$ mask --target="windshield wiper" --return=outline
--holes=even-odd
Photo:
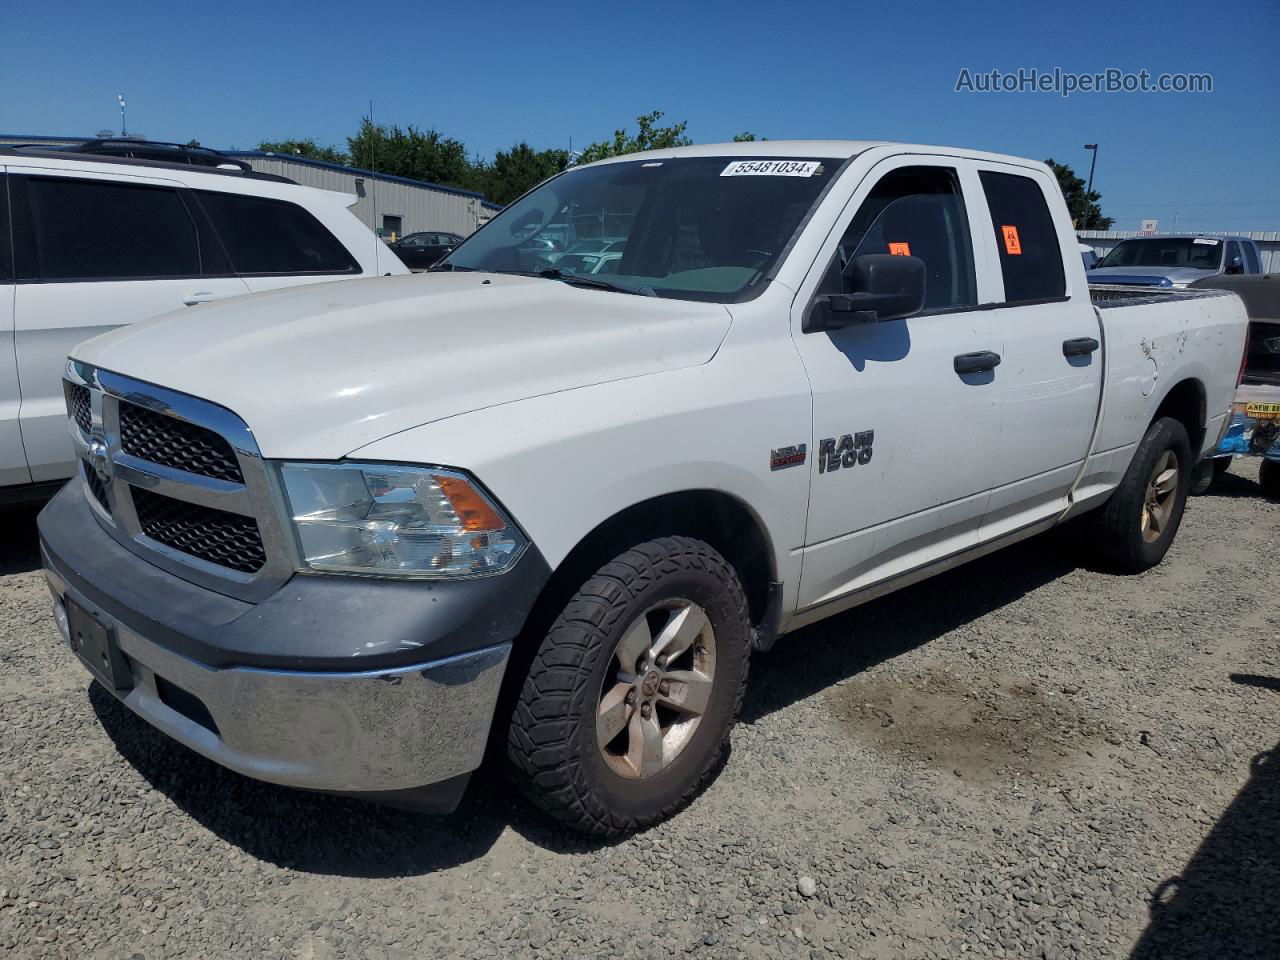
[[[425,272],[475,272],[476,268],[460,266],[455,265],[451,263],[442,261],[435,264],[428,268]]]
[[[539,271],[531,275],[561,281],[571,285],[643,296],[657,296],[656,292],[647,286],[635,287],[628,287],[591,277],[568,273],[554,267]]]

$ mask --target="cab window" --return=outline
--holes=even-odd
[[[1062,299],[1066,291],[1064,265],[1053,219],[1039,184],[1030,177],[985,170],[979,173],[989,208],[1004,281],[1006,303],[1017,303]]]
[[[1229,241],[1226,246],[1226,250],[1223,267],[1225,273],[1244,273],[1244,263],[1241,254],[1239,244],[1235,241]]]
[[[938,167],[906,167],[885,175],[863,202],[838,244],[837,257],[823,283],[821,293],[854,293],[846,279],[846,268],[854,257],[870,254],[909,255],[925,261],[926,289],[923,313],[944,311],[976,305],[976,285],[970,233],[956,170]]]

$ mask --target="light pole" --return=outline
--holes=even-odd
[[[1084,149],[1091,151],[1092,156],[1088,181],[1086,192],[1086,204],[1092,203],[1091,197],[1098,147],[1098,143],[1093,144],[1085,144]]]
[[[117,98],[121,114],[121,138],[127,137],[127,127],[125,110],[126,104],[122,94],[118,94]]]

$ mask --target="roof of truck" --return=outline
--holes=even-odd
[[[947,146],[905,143],[877,140],[764,140],[706,144],[665,148],[608,158],[598,163],[624,162],[647,158],[706,157],[738,156],[818,159],[823,158],[848,159],[876,147],[892,147],[901,152],[959,157],[1024,165],[1040,163],[1025,158]]]

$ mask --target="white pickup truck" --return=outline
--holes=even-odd
[[[1089,542],[1116,569],[1136,572],[1161,561],[1179,526],[1191,470],[1226,425],[1245,344],[1246,312],[1232,293],[1089,289],[1056,180],[1042,163],[964,150],[888,143],[809,141],[695,146],[627,156],[565,171],[515,202],[425,275],[276,291],[141,323],[79,345],[65,375],[71,433],[83,467],[39,517],[43,557],[58,625],[94,676],[136,713],[190,748],[253,778],[431,810],[452,810],[492,741],[532,800],[574,828],[609,836],[654,823],[693,798],[715,769],[743,693],[749,656],[785,633],[1080,515],[1092,526]],[[589,277],[547,264],[541,236],[626,238],[616,270]]]

